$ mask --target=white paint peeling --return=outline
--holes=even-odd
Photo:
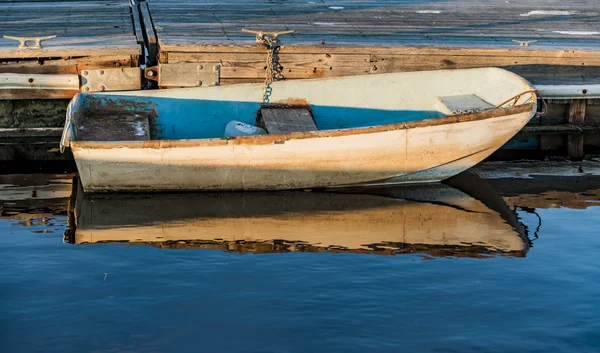
[[[443,12],[439,10],[419,10],[415,12],[421,14],[439,14]]]
[[[328,8],[335,10],[343,10],[344,8],[345,7],[337,6],[331,6]]]
[[[569,11],[549,10],[534,10],[532,11],[527,12],[529,13],[520,14],[519,16],[523,17],[536,16],[548,15],[557,16],[567,16],[572,15],[577,13],[574,11]]]
[[[596,35],[600,35],[600,32],[596,31],[552,31],[555,33],[569,35],[579,35],[583,36]]]
[[[135,135],[138,136],[144,136],[146,135],[146,131],[142,122],[143,121],[134,121],[133,124],[132,124],[135,130]]]

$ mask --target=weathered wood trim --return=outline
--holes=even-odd
[[[454,69],[478,67],[501,66],[549,65],[568,66],[600,66],[600,56],[583,58],[573,57],[512,56],[505,53],[492,56],[484,55],[457,55],[453,53],[446,54],[424,54],[420,55],[416,54],[405,55],[401,54],[383,54],[371,55],[371,72],[376,72],[414,71],[442,69]]]
[[[139,57],[136,55],[129,55],[125,56],[107,56],[89,57],[68,59],[30,60],[32,59],[18,61],[14,60],[0,63],[0,74],[5,73],[32,74],[50,74],[54,75],[61,74],[77,74],[83,70],[89,70],[107,68],[130,67],[138,66],[135,61]]]
[[[0,74],[0,99],[37,99],[60,98],[70,98],[79,92],[79,75],[52,75],[20,74]]]
[[[41,127],[37,128],[30,128],[0,128],[0,137],[7,138],[33,137],[60,137],[64,128]]]
[[[19,100],[42,99],[69,99],[76,95],[76,94],[80,92],[79,89],[75,90],[67,90],[45,89],[0,89],[0,100]]]
[[[584,136],[581,134],[569,134],[568,137],[568,143],[567,145],[568,155],[571,160],[582,160],[584,157]]]
[[[279,61],[282,79],[298,79],[347,76],[380,73],[421,71],[445,69],[454,69],[495,66],[504,68],[528,79],[535,83],[539,82],[547,84],[582,84],[581,76],[585,77],[587,82],[593,82],[594,77],[600,79],[600,52],[594,52],[587,56],[581,57],[573,52],[563,51],[550,51],[551,55],[539,56],[523,55],[515,50],[481,49],[464,50],[460,49],[394,48],[381,52],[383,48],[330,48],[330,50],[310,52],[308,47],[283,46],[279,53]],[[243,48],[252,50],[243,51],[238,47],[227,47],[231,51],[215,52],[187,52],[178,47],[178,51],[167,51],[161,46],[161,62],[167,63],[194,62],[221,62],[223,68],[221,76],[223,80],[222,84],[253,82],[264,77],[266,50],[262,45]],[[548,51],[538,51],[534,53],[542,54]]]
[[[600,130],[598,127],[590,126],[581,126],[565,125],[562,124],[558,125],[549,125],[525,126],[520,132],[527,133],[585,133],[589,133],[600,132]]]
[[[28,74],[0,74],[0,90],[14,89],[35,90],[43,89],[56,90],[68,90],[79,89],[79,79],[77,75],[50,75]]]
[[[327,77],[335,77],[368,74],[370,66],[370,56],[366,54],[288,54],[279,55],[280,74],[283,79],[293,79]],[[168,59],[169,63],[196,62],[220,62],[222,66],[221,77],[227,79],[254,79],[265,78],[265,61],[267,53],[264,49],[262,53],[169,53]]]
[[[505,48],[470,48],[466,47],[444,48],[433,48],[413,46],[362,46],[354,44],[342,46],[326,45],[303,45],[299,44],[285,45],[285,38],[283,38],[280,53],[314,53],[360,54],[369,53],[373,55],[433,55],[480,56],[494,57],[499,56],[545,58],[593,58],[600,61],[600,50],[564,50],[552,49],[542,50],[531,47]],[[237,44],[219,45],[197,44],[171,44],[159,38],[160,49],[167,52],[196,53],[260,53],[265,51],[264,46],[250,41]]]
[[[567,115],[566,119],[569,124],[578,125],[582,125],[585,121],[586,107],[587,101],[580,99],[569,100],[571,101],[567,110]]]
[[[138,55],[133,55],[132,57],[131,55],[130,67],[140,67],[140,56]]]
[[[139,48],[117,48],[105,46],[97,46],[91,45],[89,46],[83,46],[80,48],[71,48],[55,49],[51,48],[27,52],[29,51],[11,52],[4,52],[0,51],[0,59],[9,59],[42,58],[69,57],[82,57],[105,56],[118,56],[125,55],[123,56],[140,55],[142,50]]]
[[[600,98],[600,80],[595,84],[590,84],[592,83],[577,85],[536,85],[536,87],[542,96],[546,98],[559,99],[585,99],[589,101],[593,99]]]
[[[168,56],[168,52],[164,51],[161,49],[159,52],[158,64],[159,63],[169,63]]]

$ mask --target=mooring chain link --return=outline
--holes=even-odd
[[[265,73],[264,90],[263,94],[262,103],[268,103],[272,90],[271,83],[273,82],[276,69],[275,68],[276,63],[275,62],[275,49],[277,45],[272,39],[264,35],[261,39],[263,43],[267,49],[266,66]]]
[[[251,33],[256,35],[256,41],[265,45],[267,52],[265,71],[264,91],[263,94],[262,103],[268,103],[272,90],[271,83],[281,78],[281,74],[279,71],[278,52],[280,47],[279,42],[279,36],[285,34],[290,34],[296,32],[293,30],[282,32],[267,32],[242,29],[243,32]]]

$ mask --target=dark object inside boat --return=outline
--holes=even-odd
[[[265,130],[270,134],[282,134],[294,132],[318,131],[311,111],[307,107],[295,106],[269,105],[264,105],[259,111],[257,117],[257,125],[261,128]]]

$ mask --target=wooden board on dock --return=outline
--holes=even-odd
[[[390,72],[492,66],[503,67],[522,75],[535,83],[579,83],[600,79],[600,2],[593,0],[567,2],[560,0],[509,2],[502,0],[460,0],[449,2],[416,1],[412,0],[358,1],[344,0],[300,1],[226,0],[218,2],[182,0],[148,0],[149,6],[161,50],[161,63],[191,62],[222,62],[221,84],[260,81],[264,76],[265,48],[240,29],[276,31],[295,30],[295,34],[281,36],[280,62],[283,77],[287,79],[325,77]]]
[[[99,55],[104,56],[113,55],[139,55],[141,50],[135,35],[132,16],[129,1],[123,0],[75,1],[54,1],[22,1],[0,2],[0,59],[17,58],[70,57]],[[25,48],[19,49],[19,42],[3,38],[3,36],[26,37],[43,37],[55,35],[58,37],[41,42],[42,49]]]
[[[28,75],[15,87],[0,87],[0,99],[8,100],[29,99],[47,99],[70,98],[80,91],[80,86],[77,82],[74,88],[56,88],[52,85],[41,85],[38,78],[43,77],[46,82],[55,82],[62,76],[69,75],[78,81],[78,75],[87,70],[119,69],[137,67],[142,53],[142,48],[139,42],[143,40],[139,24],[136,28],[132,8],[128,0],[94,0],[72,1],[50,0],[0,2],[0,75],[13,81],[20,79],[22,75]],[[22,40],[11,40],[3,36],[31,39],[56,36],[39,42],[41,48],[35,48],[36,40],[27,41],[24,48],[18,48]],[[130,85],[116,88],[121,89],[136,87]]]

